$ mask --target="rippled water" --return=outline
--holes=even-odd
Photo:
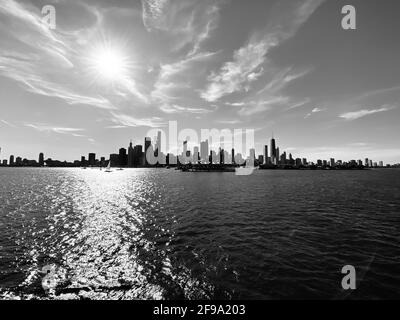
[[[135,169],[106,173],[96,169],[20,169],[2,168],[0,172],[0,298],[79,299],[237,299],[326,298],[331,299],[356,298],[400,298],[400,170],[342,171],[256,171],[252,176],[236,176],[231,173],[186,173],[164,169]],[[350,293],[341,290],[341,268],[348,264],[355,265],[357,272],[357,290]],[[50,265],[55,281],[55,290],[44,291],[42,282]]]

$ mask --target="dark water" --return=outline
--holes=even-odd
[[[327,298],[331,299],[400,298],[400,170],[345,171],[256,171],[252,176],[236,176],[231,173],[185,173],[164,169],[144,169],[117,171],[108,174],[95,169],[4,169],[0,170],[0,298],[28,298],[157,299],[237,299]],[[351,293],[343,291],[341,284],[343,265],[353,265],[357,272],[357,289]],[[53,290],[45,291],[42,286],[44,266],[50,266],[54,281]]]

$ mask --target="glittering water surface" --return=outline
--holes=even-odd
[[[231,173],[186,173],[164,169],[130,169],[108,173],[95,169],[42,169],[2,168],[0,172],[0,298],[73,299],[203,299],[358,298],[400,298],[400,170],[345,171],[256,171],[252,176],[236,176]],[[357,272],[357,290],[345,293],[341,287],[341,268],[348,264],[355,265]],[[51,268],[54,281],[53,290],[43,290],[42,282],[46,275],[46,268]]]

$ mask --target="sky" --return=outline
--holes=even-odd
[[[400,5],[399,0],[325,0],[117,0],[113,1],[71,0],[0,0],[0,158],[8,158],[10,154],[37,160],[39,152],[44,152],[46,158],[72,161],[92,152],[105,157],[130,143],[143,144],[148,129],[161,128],[167,132],[168,121],[177,121],[179,129],[254,129],[257,154],[262,154],[263,145],[268,144],[273,132],[281,151],[286,150],[294,156],[311,160],[334,158],[346,160],[370,158],[387,163],[400,163],[400,107],[400,44],[398,40]],[[357,30],[342,29],[342,7],[349,4],[356,8]],[[56,28],[52,29],[43,23],[42,7],[51,4],[56,10]]]

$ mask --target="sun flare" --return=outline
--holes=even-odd
[[[117,82],[123,80],[127,78],[129,73],[129,61],[123,53],[116,48],[109,46],[101,46],[94,49],[89,59],[89,67],[91,72],[95,78],[99,78],[105,81]]]

